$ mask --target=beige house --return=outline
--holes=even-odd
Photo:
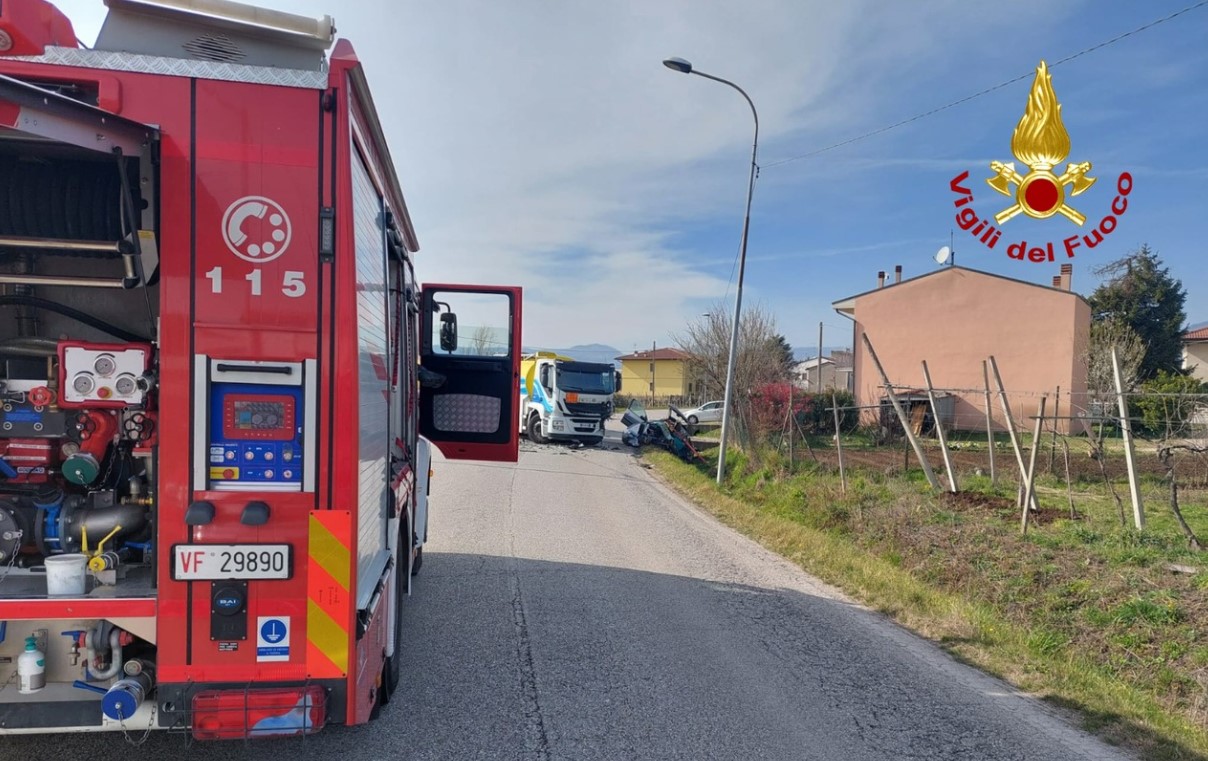
[[[639,397],[668,398],[684,398],[698,393],[697,385],[687,366],[688,354],[677,348],[661,348],[645,351],[639,351],[615,358],[622,363],[622,392]]]
[[[1208,326],[1184,333],[1182,337],[1183,349],[1183,368],[1191,371],[1191,376],[1203,382],[1208,382]]]
[[[906,392],[926,388],[921,363],[926,359],[935,388],[949,390],[954,401],[946,427],[974,431],[986,429],[983,360],[995,356],[1018,428],[1030,427],[1042,395],[1048,395],[1047,415],[1053,415],[1055,391],[1061,389],[1059,416],[1084,415],[1086,410],[1087,374],[1085,356],[1089,340],[1090,306],[1084,298],[1071,290],[1072,266],[1065,264],[1051,287],[952,265],[915,278],[887,285],[881,272],[876,288],[832,303],[837,312],[853,320],[854,373],[853,388],[857,404],[867,408],[865,420],[874,419],[885,395],[882,381],[864,345],[863,335],[869,338],[892,384]],[[995,396],[991,409],[996,429],[1005,430],[1001,404]],[[1083,430],[1079,422],[1058,420],[1058,430]]]

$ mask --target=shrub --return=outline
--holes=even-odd
[[[751,430],[769,433],[782,430],[788,417],[790,400],[793,414],[802,431],[808,434],[833,434],[835,429],[833,407],[836,401],[840,409],[840,426],[844,432],[853,431],[858,424],[858,410],[845,408],[854,407],[854,395],[846,390],[833,392],[807,393],[786,383],[775,383],[762,386],[751,396]]]
[[[1193,377],[1162,371],[1155,378],[1142,384],[1140,388],[1141,396],[1134,396],[1130,402],[1130,418],[1139,419],[1139,424],[1144,432],[1158,436],[1178,434],[1188,425],[1196,411],[1208,403],[1208,399],[1195,396],[1204,393],[1205,385]]]

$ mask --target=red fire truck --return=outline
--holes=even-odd
[[[92,49],[79,44],[69,19],[44,0],[0,1],[0,683],[0,733],[181,729],[202,740],[314,733],[326,724],[370,721],[400,683],[401,617],[425,539],[429,441],[451,458],[515,461],[521,302],[520,288],[417,284],[413,266],[418,244],[361,63],[327,18],[312,19],[221,0],[106,0],[107,18]]]

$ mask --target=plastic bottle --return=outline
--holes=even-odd
[[[25,650],[20,655],[18,659],[18,674],[19,680],[18,693],[27,694],[37,692],[45,687],[45,655],[37,649],[37,641],[33,635],[26,638]]]

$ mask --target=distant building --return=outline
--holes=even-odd
[[[880,405],[885,395],[881,379],[862,341],[867,334],[893,385],[916,391],[925,386],[921,363],[926,359],[935,388],[951,390],[954,399],[952,426],[960,430],[985,430],[983,361],[995,356],[1017,426],[1030,428],[1042,394],[1049,397],[1046,414],[1053,415],[1055,391],[1061,389],[1060,417],[1085,414],[1087,385],[1086,353],[1089,342],[1090,306],[1084,298],[1071,290],[1072,266],[1064,265],[1050,287],[952,265],[909,280],[886,284],[882,272],[876,288],[832,303],[837,312],[853,320],[854,373],[853,389],[858,405],[871,408]],[[1005,428],[1001,404],[995,396],[991,408],[996,427]],[[1058,430],[1069,430],[1070,420],[1058,421]],[[864,417],[872,420],[877,413],[871,410]]]
[[[813,357],[790,364],[789,375],[796,386],[803,389],[810,390],[819,388],[819,375],[821,375],[822,383],[833,385],[835,376],[834,369],[834,363],[831,359],[824,357]]]
[[[640,351],[616,357],[621,363],[622,393],[638,397],[673,398],[692,397],[701,392],[687,365],[689,354],[677,348],[661,348],[652,350]]]
[[[1201,328],[1184,333],[1182,337],[1183,353],[1182,367],[1186,370],[1190,370],[1192,376],[1202,382],[1208,382],[1208,327]]]
[[[834,352],[831,357],[814,357],[793,363],[790,367],[790,376],[797,387],[807,391],[850,390],[852,368],[850,352]],[[819,386],[819,376],[821,376],[821,386]]]

